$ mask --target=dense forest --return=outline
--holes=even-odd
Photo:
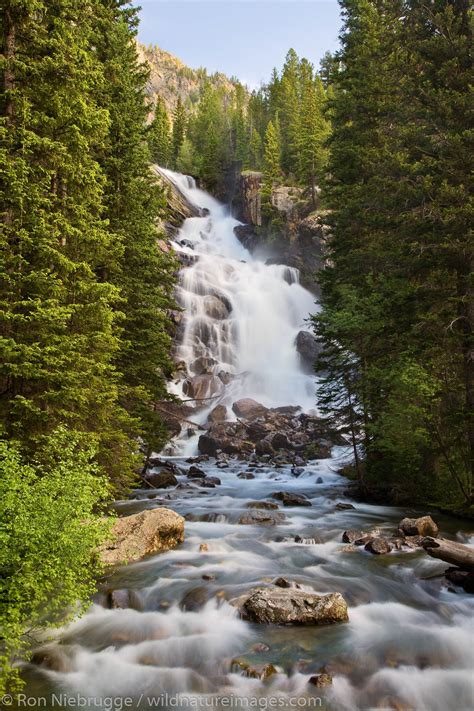
[[[172,255],[159,249],[157,225],[166,213],[166,194],[151,176],[150,162],[194,175],[210,191],[221,196],[228,176],[245,170],[262,171],[262,206],[268,233],[278,228],[271,193],[278,184],[302,186],[310,208],[321,212],[330,228],[323,270],[316,277],[322,286],[322,309],[311,321],[323,349],[318,368],[326,373],[319,384],[319,406],[331,424],[348,434],[354,451],[354,474],[364,495],[387,501],[427,502],[457,509],[471,507],[474,466],[474,416],[472,180],[472,12],[466,0],[340,0],[343,16],[340,52],[325,57],[318,69],[290,49],[282,68],[255,92],[234,81],[231,90],[205,82],[199,100],[192,111],[179,99],[171,116],[160,98],[151,106],[147,98],[147,68],[139,63],[136,46],[137,12],[122,0],[5,0],[3,11],[1,146],[2,214],[0,292],[0,628],[0,690],[18,681],[11,661],[27,652],[31,635],[47,621],[64,622],[64,611],[89,598],[99,567],[95,552],[108,531],[102,515],[106,503],[132,486],[144,455],[160,450],[168,435],[154,405],[168,396],[165,384],[172,370],[172,308],[177,266]]]
[[[174,259],[157,249],[156,222],[166,208],[164,197],[150,176],[147,132],[146,69],[138,63],[135,42],[137,13],[120,0],[13,2],[3,4],[3,82],[1,131],[2,215],[0,297],[1,318],[0,425],[2,440],[0,466],[0,611],[2,669],[26,642],[25,631],[89,595],[96,563],[91,554],[104,532],[98,518],[101,503],[131,486],[143,447],[161,449],[165,432],[153,404],[166,396],[166,378],[170,368],[171,325],[167,310],[173,305]]]

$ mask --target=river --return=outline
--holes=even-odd
[[[47,699],[46,707],[78,708],[78,699],[89,699],[87,708],[176,708],[323,708],[333,711],[392,709],[422,711],[466,711],[473,708],[473,598],[443,579],[446,564],[429,558],[423,550],[400,550],[381,557],[341,542],[344,529],[375,529],[392,535],[402,517],[417,512],[356,502],[347,497],[347,481],[336,472],[351,454],[348,448],[334,447],[329,458],[310,461],[297,479],[288,465],[275,466],[270,462],[245,462],[230,458],[228,468],[220,469],[213,460],[199,464],[207,474],[219,477],[221,485],[209,490],[188,486],[186,457],[196,453],[198,433],[186,427],[168,451],[184,473],[178,477],[183,487],[151,494],[149,489],[137,490],[129,500],[115,503],[121,516],[165,504],[186,517],[186,540],[178,549],[115,570],[106,581],[107,588],[131,590],[129,609],[104,609],[100,597],[83,618],[61,632],[51,647],[55,669],[32,665],[25,666],[26,694],[30,699]],[[268,407],[299,405],[305,412],[315,407],[315,380],[301,366],[294,342],[309,313],[315,309],[313,296],[299,285],[297,271],[251,256],[233,234],[236,223],[225,208],[183,176],[168,172],[168,177],[207,214],[187,220],[176,238],[176,248],[188,254],[192,265],[182,271],[178,297],[185,310],[177,356],[195,378],[197,358],[209,358],[203,395],[217,398],[192,417],[202,424],[217,401],[229,407],[238,397],[253,397]],[[281,576],[311,592],[341,592],[349,605],[349,622],[325,627],[303,627],[251,624],[241,619],[229,601],[254,587]],[[280,490],[307,495],[312,506],[283,508],[287,520],[276,526],[238,524],[250,501],[266,500]],[[466,523],[433,513],[443,535],[470,543]],[[308,684],[309,677],[322,671],[332,674],[333,684],[321,690]],[[176,393],[184,394],[184,377],[171,385]],[[251,466],[254,478],[243,480],[237,476]],[[352,503],[355,508],[339,510],[337,502]]]

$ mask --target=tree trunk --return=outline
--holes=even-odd
[[[462,544],[445,539],[440,538],[436,539],[427,536],[423,541],[423,547],[430,556],[441,560],[465,570],[474,570],[474,549]]]

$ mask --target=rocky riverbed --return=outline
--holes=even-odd
[[[248,699],[305,699],[321,698],[321,707],[332,710],[384,708],[438,711],[470,709],[472,696],[472,597],[443,575],[448,565],[427,555],[419,544],[425,534],[437,534],[466,543],[462,522],[439,516],[423,519],[420,512],[357,503],[346,496],[348,482],[337,473],[349,454],[347,448],[335,447],[322,458],[307,459],[293,451],[299,463],[281,461],[286,455],[226,454],[166,460],[156,458],[146,479],[167,475],[163,488],[147,485],[116,505],[119,515],[128,517],[166,507],[185,518],[185,541],[172,550],[114,569],[103,583],[92,610],[79,622],[64,631],[59,642],[38,651],[26,672],[29,693],[41,695],[59,691],[75,694],[132,698],[135,709],[142,694],[156,699],[163,694],[212,699],[228,695]],[[369,542],[384,541],[390,550],[370,550]]]

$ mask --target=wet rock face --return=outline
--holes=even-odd
[[[138,561],[147,556],[172,549],[184,541],[184,518],[168,508],[156,508],[118,519],[113,524],[110,539],[100,548],[99,552],[102,563],[107,566],[111,566]]]
[[[243,614],[248,620],[259,623],[282,624],[320,625],[342,622],[349,620],[347,604],[340,593],[332,593],[322,596],[294,589],[271,588],[254,591],[244,602],[241,609]]]
[[[219,377],[211,374],[203,374],[188,379],[184,384],[183,391],[187,397],[198,400],[220,394],[223,392],[223,384]]]
[[[296,348],[300,356],[301,362],[304,367],[311,372],[313,372],[316,359],[322,351],[322,347],[313,334],[307,331],[300,331],[297,335],[295,342]]]
[[[437,537],[439,530],[437,525],[430,516],[424,516],[416,519],[412,518],[405,518],[400,522],[399,527],[405,536],[414,536],[418,535],[423,536],[430,536]]]

